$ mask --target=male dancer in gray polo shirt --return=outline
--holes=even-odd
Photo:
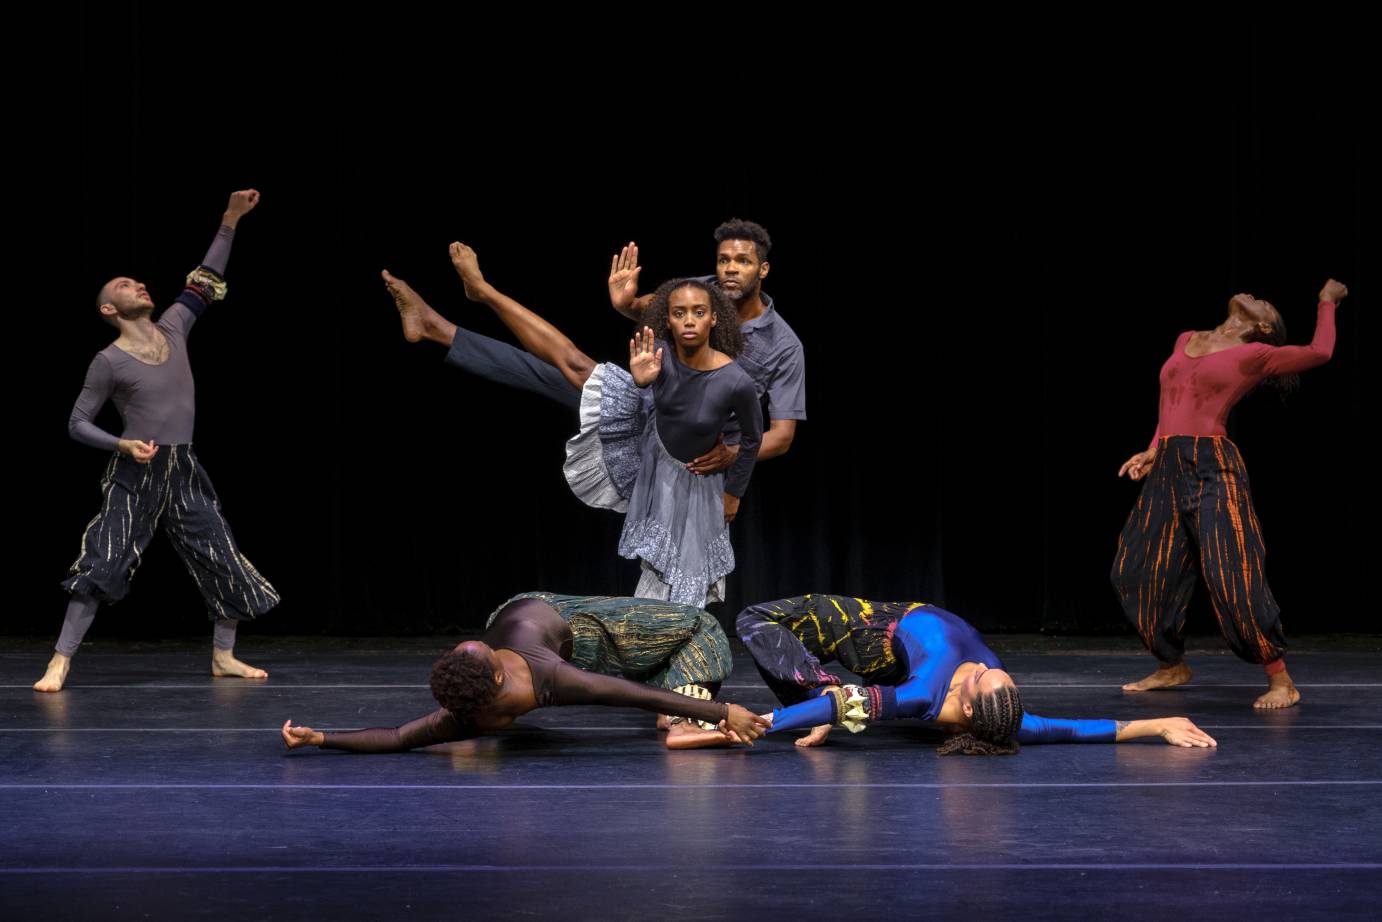
[[[765,418],[770,421],[759,451],[759,461],[787,453],[795,434],[796,422],[805,419],[805,379],[803,349],[800,340],[776,310],[772,299],[760,288],[770,269],[768,258],[771,241],[766,229],[756,223],[735,218],[718,226],[713,234],[717,244],[716,275],[701,277],[702,281],[716,280],[725,296],[736,306],[746,346],[735,360],[754,380],[761,401],[766,397]],[[640,321],[651,295],[637,297],[639,267],[637,245],[631,241],[612,261],[608,285],[611,303],[622,315]],[[728,442],[687,466],[696,473],[717,473],[732,464],[737,453],[737,432],[730,431]],[[460,365],[454,358],[455,348],[447,360]]]

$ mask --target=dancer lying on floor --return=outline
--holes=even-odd
[[[939,748],[942,754],[1014,754],[1022,743],[1077,742],[1119,742],[1157,734],[1174,746],[1213,747],[1217,742],[1184,717],[1126,721],[1047,719],[1025,712],[1017,685],[975,629],[955,614],[922,603],[880,603],[834,595],[808,595],[750,606],[738,616],[737,631],[767,683],[785,706],[771,712],[772,732],[813,727],[796,745],[806,747],[821,744],[836,724],[859,733],[870,720],[917,718],[955,735]],[[834,660],[870,684],[866,686],[845,685],[821,665]]]
[[[768,722],[737,705],[711,699],[733,665],[728,639],[712,615],[690,606],[646,599],[525,593],[510,600],[493,614],[481,639],[460,644],[434,664],[430,685],[440,709],[398,727],[324,733],[286,721],[281,732],[289,749],[309,745],[360,752],[393,752],[466,739],[509,726],[518,717],[540,707],[583,705],[635,707],[672,717],[667,747],[686,748],[751,741],[764,733]]]

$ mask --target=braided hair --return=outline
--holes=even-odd
[[[953,736],[937,749],[940,755],[958,754],[969,755],[1003,755],[1017,753],[1020,747],[1017,736],[1024,712],[1020,693],[1015,685],[1009,684],[975,697],[970,731]]]

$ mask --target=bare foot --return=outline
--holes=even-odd
[[[402,321],[404,337],[409,342],[417,342],[427,339],[448,346],[455,334],[455,327],[432,308],[404,281],[391,275],[386,269],[380,272],[386,287],[393,299]]]
[[[34,690],[41,692],[57,692],[62,689],[70,668],[70,658],[55,652],[48,665],[43,677],[33,685]]]
[[[800,748],[808,748],[822,745],[826,740],[832,728],[833,725],[827,724],[814,727],[807,735],[796,740],[794,745]]]
[[[477,255],[473,249],[458,241],[450,244],[449,250],[452,263],[462,280],[467,298],[479,302],[485,300],[485,291],[488,287],[479,268]]]
[[[663,714],[658,714],[656,722],[656,729],[663,732],[668,731],[671,725],[669,715]]]
[[[225,651],[214,649],[211,672],[214,677],[234,677],[256,679],[266,679],[268,675],[267,671],[249,665],[235,658],[232,651]]]
[[[1269,690],[1254,701],[1254,709],[1280,709],[1292,707],[1299,702],[1301,695],[1286,671],[1282,671],[1269,677]]]
[[[708,730],[702,729],[692,721],[681,721],[670,726],[665,741],[666,747],[670,749],[686,749],[716,747],[725,747],[731,745],[731,739],[718,729]]]
[[[1177,686],[1189,682],[1193,674],[1185,662],[1167,666],[1159,666],[1155,672],[1136,682],[1126,684],[1121,687],[1124,692],[1138,692],[1155,689]]]

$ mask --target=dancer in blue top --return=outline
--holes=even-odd
[[[1055,719],[1026,713],[1016,684],[974,628],[953,613],[922,603],[878,603],[843,596],[808,595],[750,606],[739,615],[736,629],[769,686],[785,706],[772,712],[772,732],[813,727],[796,745],[818,746],[836,724],[858,733],[872,720],[915,717],[954,734],[940,749],[941,754],[1003,754],[1016,752],[1022,743],[1075,742],[1118,742],[1156,734],[1175,746],[1214,747],[1217,742],[1187,719],[1178,717],[1128,721]],[[870,684],[862,686],[846,685],[822,665],[835,660]]]

